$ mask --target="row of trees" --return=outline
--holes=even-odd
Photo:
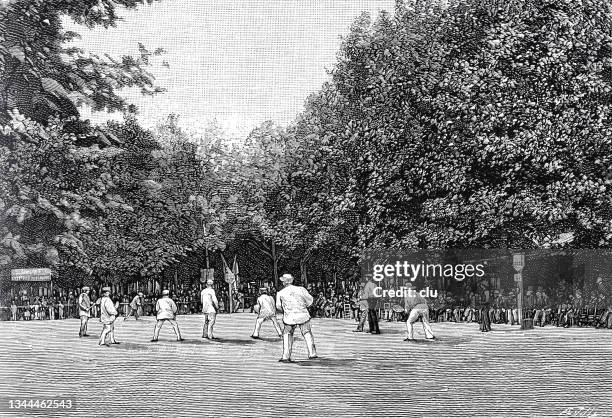
[[[280,269],[299,270],[302,281],[346,279],[356,274],[360,254],[366,249],[486,247],[609,247],[612,240],[612,3],[608,0],[563,1],[559,0],[467,0],[442,3],[431,0],[398,2],[393,15],[383,14],[374,22],[365,14],[354,23],[340,50],[328,83],[306,101],[304,110],[288,128],[266,123],[254,130],[240,147],[229,147],[218,130],[199,138],[179,128],[176,115],[154,130],[143,130],[131,115],[123,122],[94,128],[78,117],[77,105],[87,103],[97,109],[133,110],[115,92],[123,86],[140,86],[147,95],[159,92],[145,66],[157,54],[141,46],[141,57],[99,58],[64,46],[65,40],[77,35],[62,32],[60,16],[67,14],[87,25],[113,26],[116,5],[135,7],[139,1],[120,1],[47,3],[25,0],[2,5],[0,63],[2,131],[0,135],[0,213],[1,230],[0,270],[26,266],[53,266],[65,280],[77,282],[92,274],[110,280],[136,280],[187,264],[205,267],[220,252],[240,255],[246,277],[277,278]]]

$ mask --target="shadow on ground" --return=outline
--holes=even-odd
[[[282,341],[282,338],[280,337],[269,337],[263,338],[265,337],[260,337],[259,339],[255,339],[252,341],[257,341],[272,342],[276,343]]]
[[[347,367],[354,364],[357,361],[354,359],[345,359],[323,358],[316,358],[318,359],[306,360],[299,360],[292,362],[300,366],[313,367],[326,367],[330,368],[337,367]]]

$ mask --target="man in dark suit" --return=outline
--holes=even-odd
[[[368,316],[369,332],[373,334],[380,334],[378,319],[376,309],[378,302],[378,298],[375,294],[375,290],[377,286],[373,281],[373,275],[368,273],[365,277],[367,281],[365,285],[363,290],[365,299],[368,301]]]
[[[600,276],[597,279],[597,286],[599,298],[604,306],[604,313],[600,316],[596,322],[596,328],[603,327],[612,328],[612,288],[608,280]]]

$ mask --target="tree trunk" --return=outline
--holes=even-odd
[[[271,245],[271,254],[273,262],[273,266],[274,284],[275,287],[278,291],[278,260],[276,256],[276,251],[275,244],[274,240],[272,240]]]
[[[308,283],[307,282],[306,260],[306,259],[307,258],[302,257],[300,260],[300,271],[302,286],[306,287]]]
[[[336,269],[334,266],[333,273],[333,279],[334,287],[334,291],[337,291],[337,274]]]

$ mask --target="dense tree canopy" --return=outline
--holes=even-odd
[[[44,124],[50,117],[78,116],[78,106],[85,104],[96,110],[125,110],[129,105],[116,92],[123,87],[139,87],[144,94],[152,94],[162,91],[153,85],[153,76],[144,69],[151,55],[160,54],[162,50],[151,52],[140,44],[141,57],[126,56],[119,58],[109,56],[99,57],[67,43],[79,35],[75,32],[65,31],[62,26],[62,17],[68,17],[81,24],[91,27],[98,26],[109,27],[114,26],[118,18],[116,11],[117,6],[132,8],[146,2],[137,0],[107,0],[95,1],[81,0],[71,1],[13,0],[0,6],[0,122],[8,122],[7,110],[19,109],[22,114]]]
[[[393,18],[384,16],[372,26],[366,17],[358,21],[343,46],[331,83],[320,94],[321,131],[331,138],[337,153],[349,166],[351,184],[343,190],[349,205],[354,205],[360,213],[359,235],[364,246],[450,247],[455,246],[504,246],[527,247],[554,245],[562,234],[572,234],[576,246],[608,246],[612,238],[610,221],[612,152],[611,144],[612,53],[611,6],[609,1],[562,2],[558,1],[523,2],[461,1],[442,7],[433,2],[406,2]]]
[[[432,0],[399,2],[394,15],[384,14],[373,23],[366,14],[355,21],[339,52],[328,83],[306,100],[304,111],[286,128],[268,122],[253,130],[241,146],[229,146],[215,126],[203,137],[179,128],[176,115],[152,131],[141,128],[133,117],[93,129],[78,117],[77,105],[85,102],[97,110],[128,109],[116,91],[125,86],[139,86],[148,94],[156,92],[151,75],[143,69],[152,54],[141,45],[141,58],[102,59],[65,45],[73,35],[62,31],[60,18],[65,15],[89,26],[112,26],[116,19],[115,6],[137,7],[138,1],[55,2],[11,1],[0,10],[0,123],[0,209],[1,233],[0,270],[26,266],[51,266],[77,282],[92,274],[111,280],[131,280],[159,274],[180,264],[218,266],[220,252],[231,260],[235,253],[250,261],[240,269],[245,276],[275,279],[283,267],[298,271],[303,283],[315,278],[350,278],[364,249],[481,247],[524,248],[553,247],[610,247],[612,240],[612,7],[610,0],[546,0],[528,1],[466,0],[441,3]],[[78,142],[83,130],[101,140],[102,148]]]

